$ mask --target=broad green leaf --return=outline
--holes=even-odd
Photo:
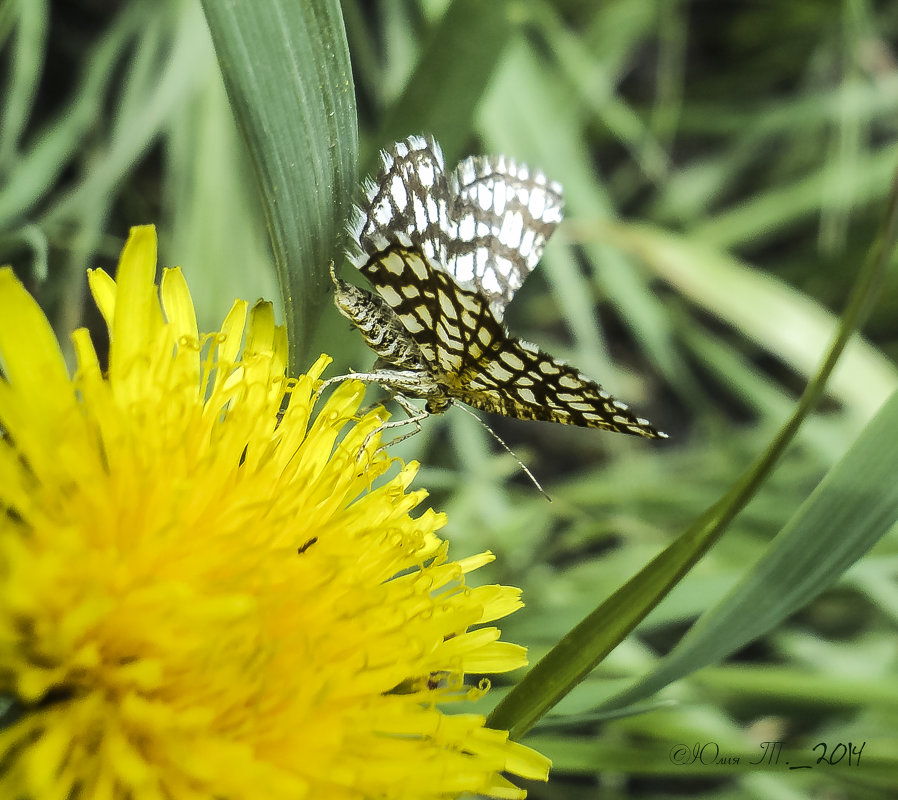
[[[234,113],[252,158],[265,212],[280,281],[291,350],[290,365],[293,374],[304,369],[312,355],[322,349],[316,336],[329,289],[328,263],[340,257],[340,237],[357,179],[357,127],[354,90],[344,29],[338,0],[272,0],[263,4],[245,0],[227,4],[206,0],[203,4]]]

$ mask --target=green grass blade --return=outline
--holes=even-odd
[[[115,71],[110,61],[110,68],[116,79],[115,88],[117,99],[111,127],[106,133],[104,142],[91,160],[91,167],[73,187],[60,196],[44,216],[44,224],[57,230],[63,229],[74,220],[102,219],[118,188],[163,129],[169,116],[177,112],[189,99],[198,81],[198,72],[206,66],[203,49],[196,46],[196,36],[202,34],[203,20],[198,8],[190,4],[166,6],[166,13],[150,14],[142,21],[139,17],[131,21],[132,14],[123,14],[116,24],[117,29],[122,22],[136,23],[137,38],[130,45],[130,59],[123,71]],[[95,90],[90,96],[93,104],[98,104]],[[127,7],[127,11],[143,8],[137,5]],[[162,66],[153,70],[151,62]]]
[[[59,115],[39,133],[17,158],[4,183],[0,184],[0,227],[7,228],[20,220],[49,193],[54,182],[76,157],[86,135],[101,114],[107,88],[114,82],[116,74],[114,67],[137,33],[148,23],[149,17],[145,6],[127,5],[86,59],[86,67],[71,100]]]
[[[823,349],[839,319],[814,299],[790,286],[776,275],[746,266],[736,258],[695,238],[644,224],[602,220],[595,224],[571,223],[567,230],[572,237],[592,235],[638,258],[651,272],[690,301],[734,328],[751,341],[782,359],[803,376],[810,378],[817,370]],[[843,412],[858,418],[857,432],[890,396],[896,387],[897,368],[881,351],[862,339],[854,339],[848,345],[845,357],[830,379],[827,390],[843,407]],[[849,355],[855,366],[854,370],[845,369]]]
[[[345,33],[338,0],[275,0],[262,4],[247,2],[227,4],[206,0],[203,4],[232,106],[253,162],[266,216],[280,282],[291,350],[290,365],[293,374],[305,368],[311,356],[319,351],[318,324],[329,290],[328,263],[339,258],[341,233],[357,180],[357,125],[354,92]]]
[[[894,176],[892,191],[883,226],[858,277],[835,338],[816,376],[807,386],[792,415],[768,447],[722,498],[708,509],[678,538],[616,592],[592,612],[561,640],[500,703],[489,717],[488,723],[491,727],[509,730],[512,738],[518,738],[587,675],[610,651],[616,647],[680,580],[723,533],[729,523],[759,489],[795,435],[801,423],[822,395],[826,381],[845,346],[876,296],[898,238],[898,176]],[[644,693],[626,695],[627,702],[643,697]],[[869,545],[865,541],[863,549],[858,549],[858,557]]]
[[[25,129],[38,89],[44,63],[49,15],[45,0],[28,3],[19,3],[14,11],[11,5],[0,13],[1,17],[4,13],[10,18],[16,16],[17,27],[14,45],[9,56],[9,73],[2,85],[0,104],[0,170],[7,171],[20,148],[22,134]],[[2,32],[4,25],[0,20],[0,50],[3,42]]]
[[[674,680],[721,659],[771,629],[833,583],[898,521],[898,443],[894,434],[898,427],[898,394],[894,395],[874,418],[846,454],[823,479],[751,571],[720,603],[703,615],[658,667],[629,689],[602,704],[602,710],[620,708],[645,697]]]
[[[709,243],[722,247],[735,247],[750,242],[756,247],[767,240],[771,233],[791,224],[814,217],[827,195],[828,174],[823,169],[775,187],[718,214],[707,218],[693,227],[691,233]],[[889,145],[870,149],[858,162],[857,169],[846,175],[838,190],[849,197],[862,197],[871,202],[889,194],[889,173],[894,163],[894,147]]]

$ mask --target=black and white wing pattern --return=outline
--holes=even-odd
[[[504,416],[607,429],[657,439],[665,436],[575,369],[556,360],[530,344],[509,336],[501,322],[505,307],[537,262],[562,213],[562,188],[544,176],[506,158],[469,158],[447,177],[440,147],[430,138],[410,137],[382,154],[383,166],[375,181],[365,183],[365,198],[350,222],[350,259],[377,290],[378,299],[335,278],[337,306],[360,330],[385,366],[366,376],[405,396],[427,398],[427,410],[439,414],[454,400]]]
[[[349,254],[356,266],[364,272],[363,262],[392,245],[412,248],[427,257],[436,268],[448,272],[461,287],[475,290],[487,297],[494,314],[501,321],[505,307],[539,261],[548,238],[562,218],[563,202],[561,185],[506,157],[471,157],[461,162],[452,173],[447,175],[441,149],[432,138],[412,136],[382,154],[383,168],[378,181],[365,184],[366,201],[363,209],[357,209],[350,225],[351,238],[358,250]]]
[[[505,307],[539,261],[546,243],[562,218],[563,204],[562,187],[556,182],[548,180],[542,172],[535,171],[504,156],[492,157],[471,157],[461,162],[449,178],[451,202],[450,217],[453,227],[453,235],[448,242],[445,268],[461,287],[475,289],[488,299],[494,315],[501,320]]]
[[[433,139],[414,136],[394,145],[392,149],[381,153],[383,165],[376,182],[367,180],[363,186],[365,198],[362,208],[355,207],[349,224],[350,248],[348,254],[355,266],[364,272],[364,265],[381,253],[398,246],[417,252],[432,263],[446,264],[449,244],[454,234],[449,215],[450,193],[441,149]]]

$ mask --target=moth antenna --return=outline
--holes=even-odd
[[[521,469],[527,476],[539,492],[545,497],[548,502],[552,502],[551,498],[545,491],[539,482],[530,470],[518,457],[514,452],[495,431],[476,414],[473,411],[457,402],[453,402],[453,405],[468,414],[480,423],[483,428],[494,438],[515,461]]]

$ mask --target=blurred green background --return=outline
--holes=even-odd
[[[424,464],[416,484],[431,489],[430,502],[450,515],[446,533],[456,557],[489,548],[499,556],[487,579],[523,587],[527,608],[503,623],[504,638],[529,645],[534,660],[718,499],[783,425],[807,379],[815,373],[880,221],[898,158],[898,5],[881,1],[771,2],[383,0],[342,2],[358,107],[361,172],[375,169],[378,149],[411,133],[434,133],[451,163],[470,153],[503,153],[544,170],[565,187],[566,218],[537,269],[507,311],[510,331],[575,364],[672,436],[662,444],[590,430],[493,418],[487,420],[545,485],[550,505],[473,419],[453,409],[395,450]],[[863,331],[837,365],[824,402],[806,422],[779,467],[721,540],[665,601],[526,739],[556,762],[550,784],[530,786],[531,797],[889,798],[898,764],[896,536],[887,535],[833,587],[725,662],[667,687],[640,714],[612,717],[593,710],[623,683],[650,670],[698,616],[736,583],[898,385],[898,276],[890,271]],[[153,222],[159,227],[161,264],[184,267],[204,331],[216,329],[234,298],[278,298],[277,280],[251,162],[232,115],[201,7],[192,1],[0,0],[0,263],[11,263],[47,311],[64,342],[74,325],[100,326],[85,293],[84,267],[113,268],[130,225]],[[312,358],[324,346],[337,361],[329,374],[369,368],[374,358],[321,294],[322,317],[302,349]],[[865,745],[859,764],[817,765],[818,743]],[[672,759],[674,747],[710,743],[739,765]],[[764,741],[784,742],[779,769],[756,765]],[[497,679],[484,707],[494,704],[508,679]],[[814,768],[788,771],[785,760]]]

